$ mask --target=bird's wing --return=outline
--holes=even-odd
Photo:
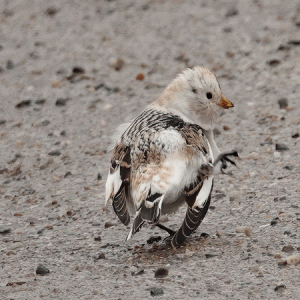
[[[130,174],[131,164],[130,151],[130,147],[125,145],[120,141],[115,147],[113,151],[112,159],[106,184],[106,204],[111,198],[113,202],[113,207],[115,212],[123,224],[128,225],[130,221],[130,217],[127,206],[127,201],[129,196]]]

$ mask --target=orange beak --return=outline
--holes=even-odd
[[[234,106],[231,101],[229,101],[226,97],[222,95],[222,97],[219,103],[219,105],[225,109],[227,109],[231,107],[235,107]]]

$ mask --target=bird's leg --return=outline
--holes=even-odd
[[[176,231],[173,230],[159,223],[158,223],[154,225],[156,225],[156,226],[166,231],[171,235],[169,236],[174,236],[176,232]]]
[[[220,161],[222,162],[221,167],[221,169],[220,167],[222,173],[227,174],[222,170],[227,168],[227,162],[231,163],[232,165],[236,166],[236,163],[232,160],[227,157],[229,156],[233,156],[238,157],[238,152],[235,150],[234,150],[230,152],[221,153],[214,162],[214,167]]]
[[[214,135],[212,130],[205,130],[204,133],[208,140],[211,147],[213,153],[213,157],[216,158],[214,162],[214,167],[220,160],[222,163],[220,169],[222,173],[226,174],[223,170],[227,168],[227,162],[229,162],[234,165],[236,166],[235,162],[228,158],[228,156],[238,156],[238,155],[237,151],[235,151],[223,153],[220,151],[214,139]]]

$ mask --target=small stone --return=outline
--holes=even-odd
[[[158,268],[155,272],[155,278],[163,278],[167,276],[168,276],[169,272],[167,268]]]
[[[7,70],[10,70],[14,68],[14,64],[12,60],[8,60],[6,66]]]
[[[236,229],[236,233],[243,233],[247,236],[250,236],[252,231],[251,227],[243,226],[238,227]]]
[[[77,75],[84,74],[85,73],[85,69],[81,67],[77,66],[76,66],[72,69],[72,73]]]
[[[273,154],[275,159],[279,159],[281,156],[280,152],[275,151],[274,154]]]
[[[295,265],[299,263],[300,261],[300,255],[296,254],[294,255],[289,256],[286,260],[286,263],[289,265]]]
[[[123,59],[119,58],[115,59],[117,58],[114,58],[110,60],[109,65],[110,67],[116,69],[114,70],[119,71],[123,68],[124,64],[125,64]]]
[[[46,15],[50,16],[54,16],[58,11],[59,10],[54,7],[49,7],[45,12]]]
[[[31,100],[24,100],[15,105],[15,108],[19,108],[17,109],[29,106],[31,104]]]
[[[295,132],[292,136],[292,138],[299,138],[299,136],[300,136],[298,132],[296,134]]]
[[[22,214],[20,213],[15,213],[14,216],[22,216]]]
[[[102,177],[101,173],[98,173],[97,176],[97,180],[101,180],[102,178]]]
[[[6,254],[7,256],[14,255],[15,255],[15,252],[11,250],[12,251],[8,251]]]
[[[136,80],[142,81],[144,79],[145,75],[143,73],[139,73],[136,77]]]
[[[259,159],[260,156],[259,153],[255,152],[253,152],[250,154],[250,158],[255,160]]]
[[[59,98],[58,100],[57,98],[56,105],[57,106],[65,106],[67,102],[69,99],[65,98]]]
[[[143,275],[145,272],[143,269],[138,272],[137,273],[133,272],[131,274],[132,276],[136,276]]]
[[[0,119],[0,125],[2,125],[6,123],[6,120]]]
[[[49,269],[44,266],[40,264],[40,266],[39,264],[36,270],[36,274],[38,274],[44,276],[50,273]]]
[[[278,100],[278,102],[280,109],[285,109],[288,105],[288,100],[286,98],[282,98]]]
[[[60,156],[61,154],[60,150],[55,150],[50,152],[49,151],[48,155],[53,156]]]
[[[280,291],[287,288],[286,287],[283,283],[282,285],[280,285],[276,286],[274,290],[276,291]]]
[[[253,171],[249,173],[250,178],[256,177],[255,176],[259,173],[257,171]]]
[[[15,242],[17,243],[13,243],[9,248],[11,250],[13,250],[18,249],[23,247],[23,244],[20,242]]]
[[[106,259],[105,255],[102,251],[97,257],[96,260],[102,259]]]
[[[267,64],[272,67],[278,66],[281,62],[281,61],[277,59],[274,59],[267,61]]]
[[[113,106],[109,103],[108,103],[102,108],[105,110],[110,110],[112,107]]]
[[[64,178],[66,178],[72,175],[73,174],[69,171],[65,173]]]
[[[0,234],[5,235],[10,233],[11,231],[11,229],[7,227],[0,227]]]
[[[284,144],[280,143],[276,143],[275,148],[276,151],[280,151],[280,152],[284,151],[288,151],[290,149]]]
[[[238,15],[239,11],[235,8],[233,8],[229,10],[226,12],[226,13],[225,17],[229,18],[227,17],[232,17]]]
[[[147,244],[151,244],[159,242],[162,238],[160,237],[162,236],[158,236],[156,237],[151,237],[147,240]]]
[[[290,235],[292,233],[289,231],[284,231],[284,235]]]
[[[114,226],[117,225],[113,223],[108,221],[109,222],[106,222],[104,226],[105,228],[109,228]]]
[[[229,131],[230,129],[230,127],[226,125],[224,125],[223,128],[224,131]]]
[[[285,253],[293,252],[294,251],[294,247],[290,245],[286,246],[285,245],[282,249],[282,252],[287,252]]]
[[[101,237],[99,236],[97,237],[96,238],[95,236],[94,241],[100,242],[101,241]]]
[[[48,126],[50,123],[50,121],[48,120],[44,120],[42,123],[43,126]]]
[[[220,135],[221,133],[221,131],[217,128],[213,129],[214,136],[215,135]]]
[[[272,225],[270,226],[274,226],[277,225],[278,221],[275,219],[273,219],[270,224]]]
[[[35,104],[41,105],[45,104],[46,100],[47,99],[39,99],[35,101]]]
[[[212,258],[218,256],[218,254],[208,253],[209,254],[205,254],[206,258]]]
[[[150,290],[150,295],[152,296],[156,296],[164,294],[164,292],[162,288],[154,287],[153,286]]]
[[[283,169],[292,170],[293,170],[293,166],[287,165],[283,167],[285,168]]]
[[[300,46],[300,40],[291,40],[286,43],[289,45],[296,46]]]
[[[275,254],[274,257],[275,259],[279,259],[283,257],[279,254]]]

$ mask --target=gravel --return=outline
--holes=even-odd
[[[300,12],[297,0],[283,1],[159,1],[118,0],[110,1],[37,1],[0,1],[1,25],[0,78],[1,82],[0,113],[0,147],[0,228],[5,232],[0,234],[0,299],[154,299],[149,289],[156,287],[161,293],[154,296],[158,299],[299,299],[300,287],[296,280],[299,276],[299,208],[300,170],[299,131],[300,57],[299,36]],[[223,151],[238,150],[237,168],[229,166],[226,175],[216,172],[212,197],[212,206],[200,227],[184,247],[173,251],[165,240],[167,233],[147,224],[129,241],[124,241],[130,229],[119,222],[110,203],[105,207],[105,185],[110,159],[110,140],[119,124],[130,121],[158,96],[173,78],[187,66],[204,65],[216,73],[224,95],[234,103],[234,109],[225,110],[216,126],[216,142]],[[180,227],[186,210],[183,206],[178,213],[168,216],[164,225],[174,230]],[[154,278],[155,270],[165,267],[169,272],[166,278]],[[39,263],[51,271],[44,277],[35,273]],[[288,98],[288,106],[281,110],[277,99]],[[294,252],[282,252],[283,247],[292,245]],[[289,150],[276,150],[276,144],[284,144]],[[13,68],[8,69],[7,61],[13,61]],[[280,284],[286,285],[284,289],[274,290]],[[16,108],[23,100],[31,102]],[[239,13],[226,15],[233,8]],[[94,259],[104,252],[105,259]],[[47,155],[55,150],[61,155]],[[47,120],[51,121],[46,127],[41,123]],[[14,14],[1,14],[6,9]],[[114,225],[105,228],[107,221]]]

